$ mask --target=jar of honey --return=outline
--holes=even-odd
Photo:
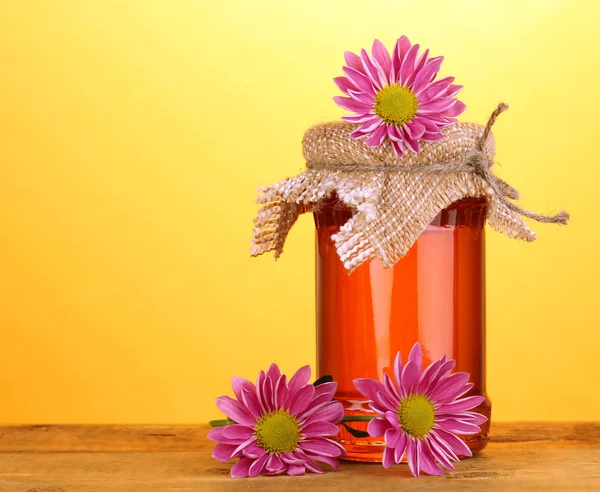
[[[342,263],[331,238],[353,215],[354,211],[339,201],[336,196],[322,203],[314,213],[316,232],[317,370],[319,376],[331,375],[338,384],[337,399],[343,403],[346,415],[373,415],[364,398],[354,387],[353,379],[366,377],[381,380],[385,372],[392,374],[392,364],[398,350],[406,357],[416,341],[421,343],[425,365],[445,355],[456,360],[456,370],[469,373],[474,386],[467,396],[482,395],[487,399],[474,410],[486,416],[488,420],[477,435],[462,436],[473,453],[479,451],[487,445],[491,407],[485,388],[485,233],[486,201],[482,199],[463,199],[442,210],[416,241],[407,254],[390,268],[384,268],[377,258],[364,263],[350,274]],[[347,450],[347,459],[362,461],[380,461],[384,445],[382,438],[356,438],[342,427],[339,438]],[[352,429],[366,430],[368,422],[351,422]]]

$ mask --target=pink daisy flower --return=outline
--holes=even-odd
[[[373,437],[383,437],[386,444],[383,455],[383,466],[388,468],[406,458],[412,474],[418,476],[421,470],[430,475],[444,475],[443,467],[453,470],[452,461],[459,461],[458,455],[472,456],[470,449],[454,433],[471,434],[480,432],[478,425],[488,421],[484,415],[469,411],[485,399],[481,396],[461,397],[473,387],[473,383],[468,383],[469,375],[463,372],[447,375],[455,366],[455,360],[446,360],[445,356],[430,365],[422,373],[422,353],[421,346],[418,342],[412,347],[407,364],[402,366],[400,352],[396,357],[393,368],[395,385],[388,374],[384,374],[384,383],[371,379],[355,379],[354,383],[359,392],[371,400],[370,408],[379,415],[368,423],[368,433]]]
[[[216,398],[217,407],[235,424],[213,429],[207,437],[218,443],[212,453],[212,457],[224,462],[240,458],[231,470],[232,477],[237,478],[260,475],[302,475],[306,472],[324,473],[315,461],[330,465],[335,471],[339,465],[336,458],[345,453],[344,447],[328,437],[339,434],[339,425],[343,417],[343,406],[333,399],[338,384],[333,381],[314,386],[308,383],[311,373],[309,366],[301,367],[288,382],[276,364],[272,364],[266,373],[261,370],[256,385],[245,379],[237,377],[232,378],[232,386],[237,400],[227,396]]]
[[[429,49],[419,56],[419,45],[412,45],[406,36],[402,36],[396,43],[391,55],[379,39],[374,41],[371,56],[363,49],[360,56],[350,52],[345,53],[344,77],[338,77],[333,80],[347,97],[337,96],[333,100],[341,107],[356,114],[343,117],[343,120],[361,125],[351,135],[355,138],[366,138],[366,144],[372,147],[380,146],[387,137],[397,156],[402,157],[405,147],[417,154],[420,141],[435,141],[443,139],[441,129],[456,122],[456,117],[465,110],[466,105],[454,97],[463,87],[452,83],[455,77],[446,77],[434,82],[444,57],[428,58]]]

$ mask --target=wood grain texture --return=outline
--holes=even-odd
[[[483,490],[487,491],[526,490],[586,491],[600,489],[600,423],[524,424],[495,423],[492,430],[492,441],[480,455],[457,464],[456,470],[441,477],[412,478],[405,464],[385,471],[381,465],[343,462],[338,472],[321,475],[308,474],[302,477],[263,477],[235,480],[228,477],[230,465],[217,462],[209,456],[213,445],[206,437],[209,427],[180,425],[159,426],[139,425],[107,426],[84,425],[60,426],[44,425],[0,427],[0,491],[49,492],[113,492],[138,491],[159,492],[212,491],[354,491]]]

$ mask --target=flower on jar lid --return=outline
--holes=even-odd
[[[350,135],[354,138],[365,138],[368,146],[379,147],[387,137],[397,157],[402,157],[406,148],[416,153],[420,150],[419,141],[436,141],[445,138],[439,130],[456,122],[456,117],[465,110],[466,105],[454,97],[463,87],[452,83],[455,77],[446,77],[434,82],[444,57],[429,58],[429,49],[419,55],[419,44],[413,45],[405,35],[397,40],[391,55],[380,40],[374,40],[371,57],[364,48],[359,56],[350,52],[345,53],[344,77],[338,77],[333,80],[347,97],[337,96],[333,100],[341,107],[356,114],[349,116],[343,116],[343,120],[361,125]]]
[[[212,452],[213,457],[222,462],[240,458],[230,471],[233,478],[262,475],[302,475],[307,471],[320,473],[324,471],[316,462],[328,464],[336,471],[338,465],[337,458],[346,452],[340,444],[329,438],[339,433],[338,425],[343,419],[343,406],[333,399],[338,384],[334,382],[325,382],[316,386],[308,383],[311,373],[309,366],[301,367],[288,382],[276,364],[272,364],[266,373],[261,370],[255,385],[246,379],[235,377],[231,380],[236,399],[226,396],[218,397],[215,404],[234,423],[213,429],[207,437],[218,443]]]
[[[371,401],[370,408],[379,415],[368,423],[368,433],[373,437],[383,437],[386,444],[383,455],[383,464],[386,469],[405,458],[413,475],[418,476],[421,470],[430,475],[444,475],[443,467],[453,470],[452,461],[459,461],[458,455],[472,456],[471,450],[455,434],[475,434],[480,432],[479,425],[487,421],[486,416],[470,411],[484,401],[484,396],[463,397],[473,386],[467,373],[459,372],[448,375],[455,365],[455,360],[446,360],[445,356],[422,371],[422,346],[417,342],[412,348],[407,363],[403,366],[399,352],[394,363],[394,383],[386,373],[383,384],[375,379],[354,379],[355,388]]]

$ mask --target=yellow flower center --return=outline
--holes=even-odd
[[[418,101],[416,96],[409,88],[396,84],[392,84],[385,87],[376,94],[374,110],[375,114],[381,118],[385,123],[397,125],[399,127],[412,120],[416,114],[418,107]]]
[[[255,433],[257,437],[257,444],[271,454],[277,454],[296,450],[300,437],[300,426],[298,420],[283,409],[266,414],[260,418],[255,428]]]
[[[400,425],[405,433],[415,438],[422,438],[426,436],[433,427],[435,420],[435,412],[433,404],[426,396],[418,394],[411,394],[400,402],[397,413]]]

